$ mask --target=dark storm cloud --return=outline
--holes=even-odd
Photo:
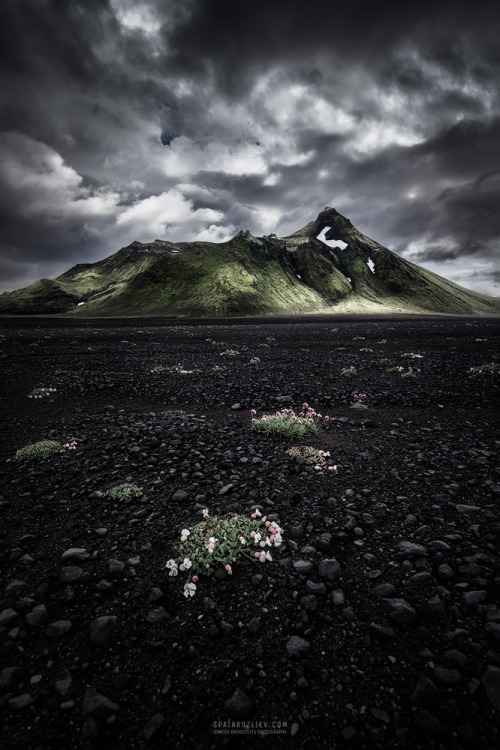
[[[173,0],[20,0],[4,4],[0,29],[0,254],[4,259],[3,289],[66,270],[72,263],[95,261],[133,240],[173,234],[177,239],[212,238],[218,242],[245,227],[256,233],[291,233],[331,203],[369,236],[417,261],[451,266],[455,263],[494,263],[499,251],[500,160],[498,4],[424,0],[418,4],[376,3],[360,0],[337,6],[326,0],[295,1]],[[482,273],[496,284],[494,270]]]

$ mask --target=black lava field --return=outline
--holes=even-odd
[[[221,321],[13,319],[0,320],[1,399],[0,478],[0,745],[4,750],[157,749],[267,748],[496,750],[500,743],[500,460],[499,456],[500,326],[495,318],[316,318]],[[209,577],[200,575],[194,597],[184,596],[185,574],[170,576],[165,562],[178,556],[181,532],[202,522],[205,507],[211,516],[259,513],[282,527],[282,545],[271,550],[272,560],[237,558],[230,575],[221,564]],[[252,408],[256,419],[290,408],[299,414],[305,402],[328,419],[319,434],[298,441],[251,430]],[[330,470],[287,455],[289,447],[305,445],[327,452]],[[44,460],[27,460],[16,452],[42,440],[68,445]],[[141,488],[136,497],[112,498],[107,490],[125,482]],[[361,393],[368,409],[351,408]]]

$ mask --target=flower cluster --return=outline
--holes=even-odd
[[[66,443],[63,444],[63,448],[70,450],[75,450],[76,448],[77,441],[74,439],[72,439]]]
[[[252,419],[252,430],[269,434],[278,434],[284,437],[299,439],[308,434],[317,434],[323,425],[329,422],[329,416],[322,416],[306,403],[304,403],[301,411],[297,415],[294,410],[285,408],[273,414],[265,414],[259,419],[256,418],[256,411],[251,409]]]
[[[358,393],[353,394],[354,402],[351,408],[359,410],[364,410],[369,409],[365,402],[366,398],[366,394]]]
[[[40,387],[32,390],[30,394],[28,394],[28,398],[40,399],[47,396],[51,393],[56,392],[56,388],[44,387]]]
[[[178,559],[169,559],[166,564],[170,576],[176,577],[180,571],[188,571],[188,578],[183,591],[185,597],[190,598],[195,594],[199,575],[211,575],[217,564],[221,564],[229,575],[233,574],[232,565],[242,555],[250,559],[256,559],[263,563],[272,560],[269,548],[281,546],[282,540],[282,530],[276,522],[269,520],[256,509],[249,518],[243,515],[230,513],[219,517],[209,515],[209,511],[206,508],[203,512],[203,520],[191,529],[183,528],[181,534],[181,542]]]
[[[309,446],[302,445],[304,446],[296,446],[289,448],[286,452],[292,460],[300,456],[304,458],[306,464],[313,465],[316,471],[321,471],[325,467],[330,471],[337,471],[336,465],[327,465],[327,461],[326,459],[330,457],[330,452],[325,451]]]
[[[500,364],[492,362],[493,363],[485,364],[476,367],[472,367],[469,369],[469,373],[474,374],[494,374],[500,372]]]

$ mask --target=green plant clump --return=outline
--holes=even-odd
[[[17,451],[13,460],[21,462],[36,460],[44,460],[63,451],[63,445],[56,441],[46,440],[25,446]]]
[[[122,501],[136,497],[141,497],[143,493],[142,489],[136,485],[131,483],[121,483],[110,488],[106,491],[105,495],[109,497],[113,500],[118,500]]]
[[[291,409],[284,409],[277,412],[273,415],[264,414],[260,419],[255,419],[256,411],[251,409],[252,421],[251,427],[253,431],[268,434],[274,434],[291,439],[300,439],[309,434],[317,435],[323,425],[329,422],[329,418],[318,413],[306,403],[303,403],[303,409],[298,415]]]
[[[170,576],[177,576],[179,571],[188,571],[188,579],[184,586],[184,597],[189,598],[195,594],[198,575],[211,575],[218,564],[223,565],[228,574],[232,574],[232,564],[241,556],[264,562],[273,560],[268,548],[281,546],[282,540],[282,530],[277,523],[269,521],[256,509],[249,518],[240,514],[229,513],[220,517],[210,516],[206,508],[203,512],[204,520],[197,524],[191,529],[184,528],[181,533],[181,544],[179,548],[179,559],[169,559],[166,564]]]
[[[487,364],[483,364],[479,366],[470,368],[469,373],[474,374],[491,374],[500,373],[500,364],[493,362]]]
[[[326,458],[330,456],[330,453],[310,446],[296,446],[289,448],[286,452],[290,457],[291,459],[295,459],[301,455],[304,459],[306,464],[309,464],[314,466],[316,470],[321,470],[327,463]]]

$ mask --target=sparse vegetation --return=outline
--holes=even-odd
[[[483,364],[479,366],[470,368],[469,371],[470,374],[495,374],[500,372],[500,363],[491,362],[493,363]]]
[[[302,411],[297,414],[291,409],[283,409],[271,415],[264,414],[260,419],[255,419],[256,411],[251,409],[252,419],[252,430],[256,432],[261,432],[265,434],[274,434],[291,439],[300,439],[309,434],[317,435],[322,426],[329,422],[329,416],[322,416],[304,402]]]
[[[61,453],[64,449],[62,444],[53,440],[47,440],[27,445],[17,451],[13,460],[19,462],[44,460],[54,455]]]
[[[40,399],[48,396],[52,393],[56,392],[56,388],[44,387],[39,387],[34,389],[28,394],[28,398]]]
[[[203,512],[204,520],[197,524],[192,529],[184,528],[181,533],[181,542],[178,559],[169,559],[166,564],[170,576],[177,576],[179,572],[188,572],[188,578],[184,586],[184,596],[189,599],[195,594],[199,575],[211,575],[220,564],[230,576],[232,572],[232,566],[240,556],[261,562],[272,561],[269,548],[282,546],[282,530],[275,521],[268,521],[256,508],[249,517],[240,514],[230,513],[220,517],[210,516],[207,508]]]
[[[111,487],[105,493],[105,495],[113,500],[117,500],[121,501],[143,496],[143,489],[134,484],[125,482]]]

